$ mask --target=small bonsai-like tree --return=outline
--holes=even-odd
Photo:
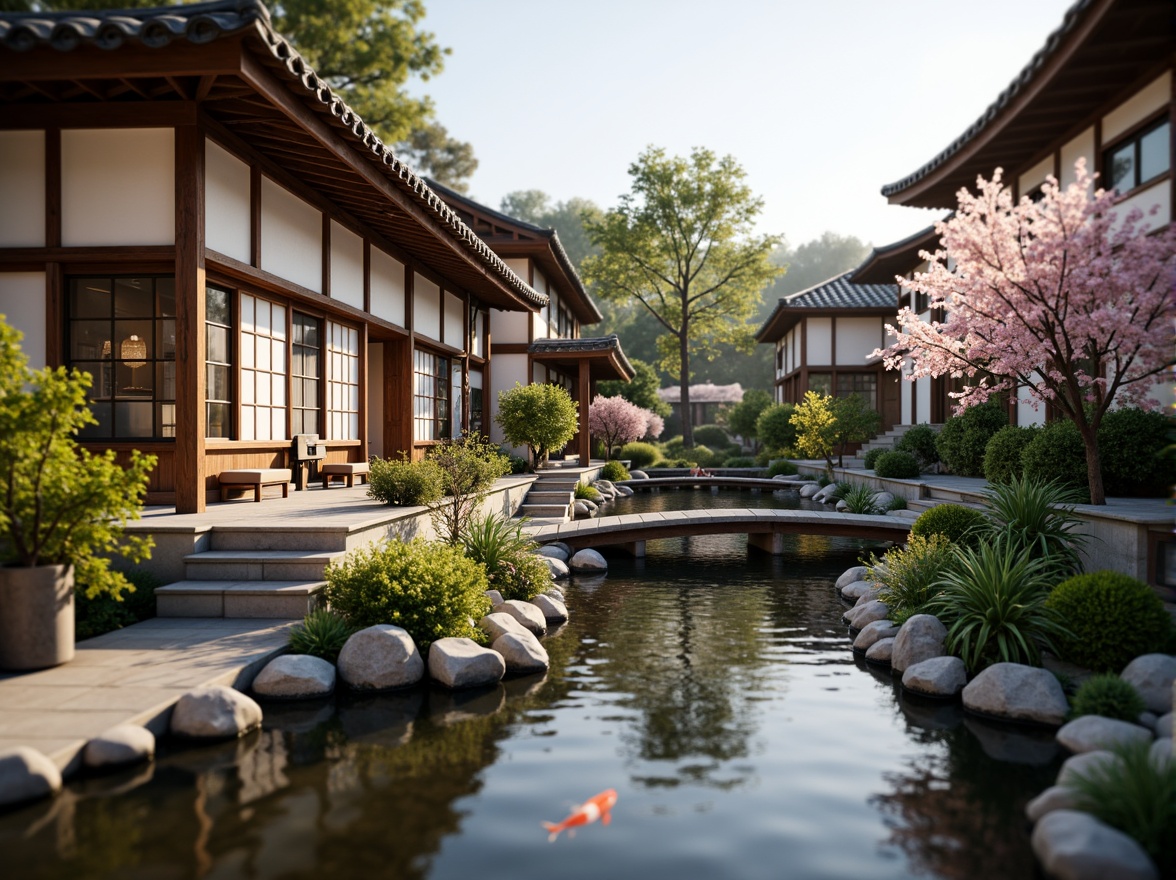
[[[504,437],[509,444],[527,446],[532,456],[532,464],[537,465],[545,460],[550,451],[562,447],[575,435],[578,425],[577,405],[565,388],[550,384],[533,384],[524,386],[516,382],[515,387],[499,393],[498,400],[499,411],[493,418],[502,429]]]
[[[606,458],[612,458],[615,447],[643,438],[649,429],[649,416],[654,414],[639,407],[622,397],[604,397],[598,394],[589,405],[589,428],[592,434],[604,442]]]
[[[797,432],[796,447],[801,454],[814,458],[823,458],[826,464],[826,474],[831,480],[833,466],[832,455],[838,436],[838,425],[832,397],[808,391],[793,413],[790,420]]]
[[[498,478],[510,472],[510,461],[486,437],[475,434],[447,440],[429,450],[426,461],[439,473],[443,497],[427,503],[434,528],[440,537],[452,546],[461,542],[471,520],[480,510],[490,488]]]
[[[76,431],[97,421],[85,404],[91,379],[88,373],[60,368],[30,369],[20,346],[21,334],[0,317],[0,544],[4,564],[23,567],[73,565],[77,582],[86,584],[88,597],[105,593],[118,597],[122,591],[135,589],[120,572],[110,570],[110,555],[120,555],[132,563],[150,556],[151,537],[124,534],[126,521],[138,519],[155,456],[132,452],[129,462],[119,463],[113,450],[98,456],[76,446]]]

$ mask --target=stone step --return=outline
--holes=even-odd
[[[184,557],[186,578],[200,581],[293,581],[321,579],[327,564],[345,555],[345,551],[259,550],[219,550],[191,554]]]
[[[574,493],[571,491],[557,490],[548,491],[531,489],[525,497],[524,503],[563,503],[570,504],[574,499]]]
[[[198,617],[300,619],[319,605],[319,594],[326,585],[324,581],[266,581],[186,580],[156,588],[157,617]]]
[[[560,478],[540,479],[536,480],[532,485],[531,491],[553,491],[557,490],[562,491],[573,491],[575,487],[580,481],[574,477],[558,477]]]
[[[519,508],[516,515],[534,518],[568,518],[570,508],[570,504],[532,504],[524,502]]]

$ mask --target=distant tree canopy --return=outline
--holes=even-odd
[[[635,372],[634,378],[629,382],[614,380],[601,381],[598,386],[600,394],[607,397],[620,396],[640,407],[663,417],[671,415],[671,406],[661,400],[657,393],[661,385],[656,371],[651,365],[638,359],[630,359]]]
[[[547,194],[538,189],[511,192],[501,199],[499,211],[507,215],[543,228],[555,229],[566,252],[578,271],[581,263],[587,256],[598,252],[584,228],[584,219],[598,220],[602,215],[601,209],[592,201],[575,197],[562,202],[553,202]]]
[[[463,193],[477,164],[471,144],[454,139],[435,119],[432,101],[427,97],[412,97],[404,87],[413,76],[426,80],[442,71],[444,58],[451,50],[438,46],[434,34],[419,28],[426,13],[424,0],[283,0],[270,6],[275,30],[291,41],[319,75],[388,143],[419,172]],[[0,0],[0,12],[148,8],[166,5],[159,0]]]

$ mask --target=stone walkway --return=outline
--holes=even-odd
[[[166,731],[171,708],[182,694],[195,687],[217,684],[246,688],[258,670],[286,646],[289,629],[298,621],[255,619],[230,619],[156,618],[79,643],[75,660],[60,667],[28,673],[0,673],[0,749],[28,745],[49,756],[67,776],[80,767],[80,753],[88,739],[117,724],[129,722],[146,726],[158,736]]]

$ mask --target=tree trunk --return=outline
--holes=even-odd
[[[1091,505],[1106,505],[1105,491],[1101,469],[1101,458],[1098,443],[1097,431],[1092,427],[1080,424],[1079,428],[1084,441],[1088,476],[1088,486]]]
[[[681,410],[683,443],[686,448],[694,448],[692,416],[690,402],[689,385],[690,377],[688,339],[686,328],[684,325],[679,337],[680,353],[680,406]]]

